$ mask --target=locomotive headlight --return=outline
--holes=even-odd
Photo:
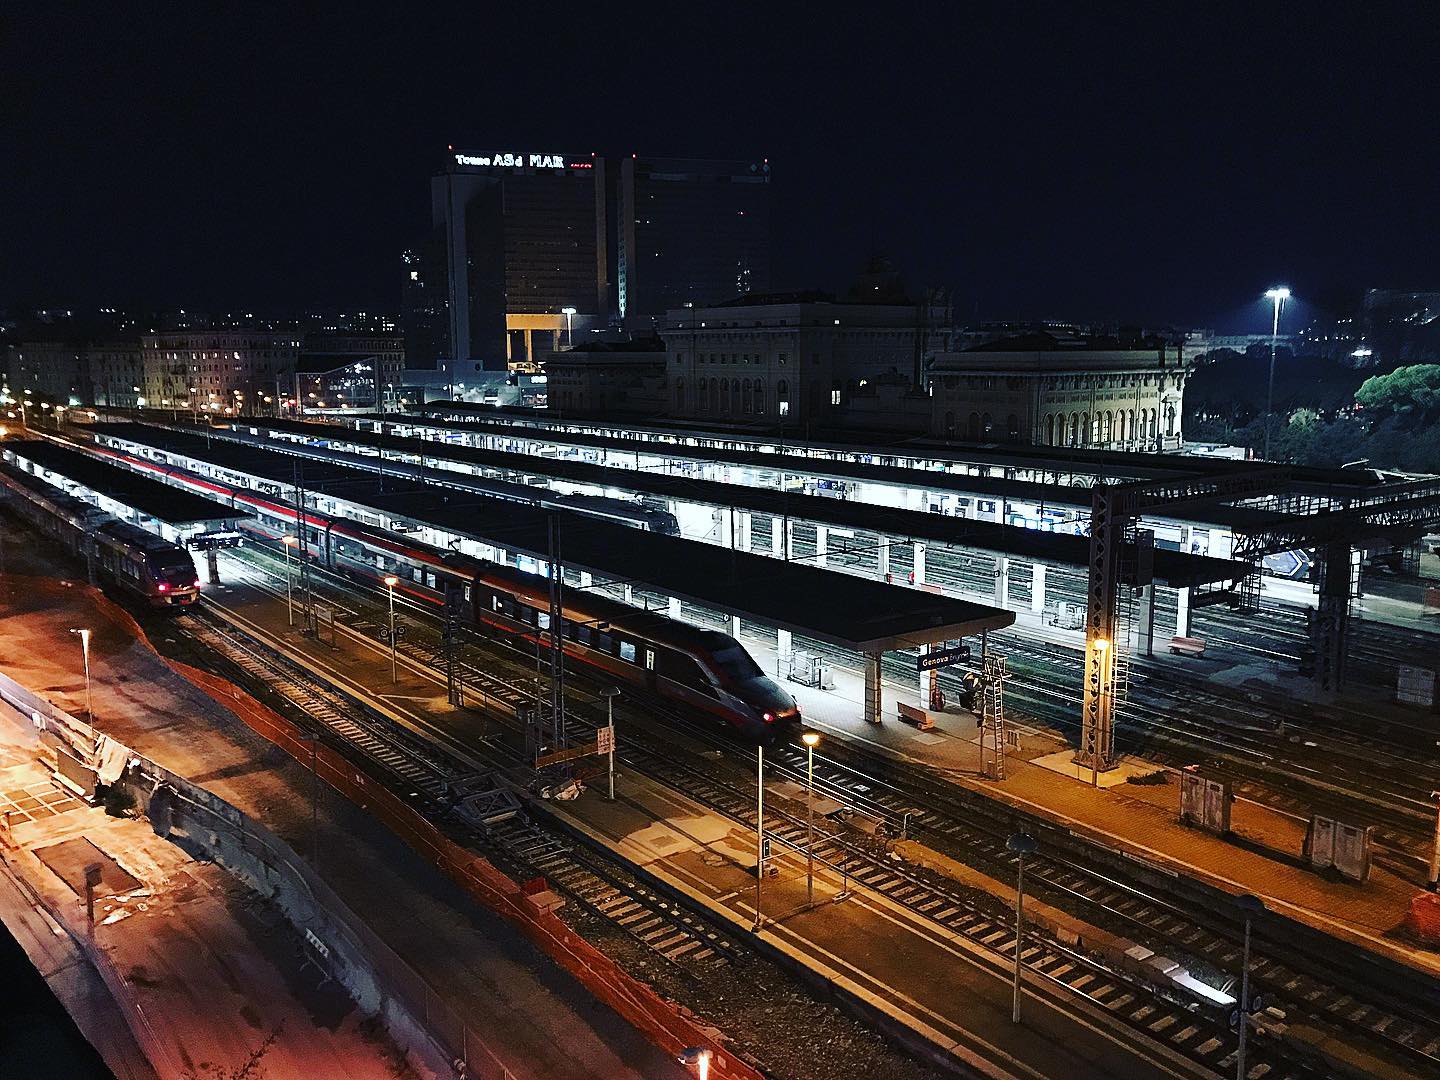
[[[771,723],[775,720],[773,714],[767,711],[763,715],[763,721],[767,723]]]

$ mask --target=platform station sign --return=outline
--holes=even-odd
[[[917,671],[922,672],[950,667],[970,660],[972,655],[970,646],[962,644],[939,650],[932,649],[919,655],[917,659]]]

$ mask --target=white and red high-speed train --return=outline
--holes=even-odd
[[[795,734],[801,721],[794,697],[767,676],[741,644],[728,634],[672,620],[660,612],[642,610],[609,598],[567,586],[563,594],[565,652],[579,663],[720,718],[746,740],[769,743]],[[303,539],[295,550],[342,574],[377,585],[392,574],[400,579],[396,589],[420,602],[442,610],[450,593],[458,592],[466,621],[532,641],[549,628],[549,582],[545,577],[401,537],[376,527],[306,509],[303,514]],[[154,461],[107,446],[88,445],[85,449],[209,497],[222,499],[255,518],[257,524],[242,526],[269,540],[300,531],[296,508],[284,499],[203,477],[168,463]]]

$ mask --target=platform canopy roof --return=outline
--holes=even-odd
[[[0,448],[41,468],[132,508],[141,514],[177,528],[199,524],[222,523],[243,515],[224,503],[183,491],[81,452],[44,440],[7,440],[0,444]]]
[[[1143,452],[1006,443],[973,443],[871,431],[832,432],[822,439],[805,439],[794,433],[767,431],[752,426],[723,428],[679,421],[644,422],[558,417],[531,408],[437,401],[418,406],[409,414],[384,413],[346,419],[453,426],[524,437],[526,431],[548,433],[558,441],[628,450],[654,443],[676,443],[687,450],[721,450],[730,461],[736,451],[753,451],[769,456],[778,453],[804,460],[856,455],[872,461],[928,461],[947,465],[1035,471],[1063,477],[1091,477],[1112,482],[1245,472],[1255,464],[1247,460],[1168,452]],[[1362,491],[1382,483],[1371,470],[1299,465],[1291,469],[1295,491],[1316,494]]]
[[[263,418],[235,420],[235,426],[307,436],[318,442],[343,441],[374,448],[465,463],[477,468],[509,471],[517,475],[548,477],[668,499],[724,507],[900,538],[954,546],[1080,569],[1088,567],[1088,538],[1076,534],[1028,529],[1008,524],[681,476],[503,451],[347,428],[337,432],[337,424]],[[1249,571],[1246,563],[1166,549],[1155,550],[1155,577],[1173,587],[1182,588],[1236,580]],[[1089,506],[1089,489],[947,474],[932,474],[973,495],[980,486],[984,495],[1043,500],[1051,493],[1059,506]],[[466,475],[439,471],[434,479],[455,482]],[[775,455],[756,455],[767,459],[761,468],[774,468]],[[473,482],[483,484],[485,478],[475,475]],[[818,462],[822,470],[832,463]]]
[[[622,583],[856,651],[877,652],[963,638],[1013,624],[1015,613],[983,604],[693,541],[657,534],[567,511],[549,511],[518,503],[439,488],[346,465],[321,462],[306,464],[302,486],[382,513],[463,536],[544,562],[549,556],[549,523],[553,513],[561,520],[561,553],[565,566],[590,572],[599,582]],[[291,491],[297,476],[295,455],[141,424],[98,424],[95,432],[165,452],[171,464],[184,468],[184,459],[194,459]]]

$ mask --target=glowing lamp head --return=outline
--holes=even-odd
[[[773,713],[767,712],[763,713],[763,721],[768,724],[773,723],[774,719]]]
[[[1265,293],[1265,297],[1274,301],[1281,301],[1289,299],[1291,295],[1290,290],[1284,286],[1270,289]]]
[[[1108,651],[1111,646],[1111,642],[1107,639],[1102,638],[1094,640],[1094,646],[1096,650],[1102,653]]]
[[[168,592],[170,587],[167,583],[162,582],[157,584],[157,588],[159,592],[163,593]]]
[[[298,546],[299,542],[298,537],[292,535],[281,537],[281,542],[286,546],[292,548]]]
[[[393,575],[386,575],[383,580],[387,587],[392,588],[397,585],[399,580],[397,576]]]
[[[810,731],[805,731],[801,737],[803,743],[808,747],[813,748],[819,744],[820,740],[820,736],[818,732]]]

